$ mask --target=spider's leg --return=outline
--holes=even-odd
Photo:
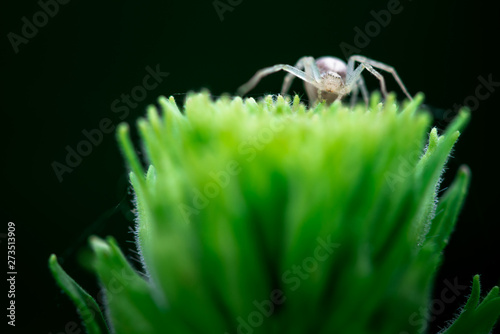
[[[358,84],[357,84],[353,86],[351,94],[351,99],[350,104],[351,110],[354,107],[357,99],[357,96],[359,92],[359,86],[358,88],[359,82],[358,80]]]
[[[365,68],[365,64],[361,63],[360,64],[356,69],[353,69],[353,64],[349,64],[347,69],[346,78],[346,82],[343,89],[342,95],[344,95],[349,94],[361,78],[361,73]]]
[[[304,60],[304,72],[313,77],[317,84],[312,86],[316,89],[312,89],[306,84],[305,86],[307,95],[309,99],[309,102],[311,106],[318,101],[321,102],[322,100],[322,96],[321,92],[323,89],[323,83],[320,72],[317,65],[316,60],[312,57],[306,57]]]
[[[316,61],[313,57],[304,57],[304,72],[313,77],[316,82],[320,82],[321,78],[320,72],[317,66]]]
[[[349,69],[352,69],[354,62],[357,61],[361,64],[354,71],[351,76],[347,78],[347,85],[348,87],[354,85],[359,79],[360,74],[362,70],[358,70],[362,67],[365,68],[377,78],[380,82],[381,89],[383,97],[386,98],[387,94],[384,77],[378,72],[368,63],[363,61],[356,58],[354,58],[358,56],[351,56],[349,60],[348,71],[349,76]]]
[[[360,87],[364,102],[367,108],[369,105],[369,97],[365,82],[361,74],[358,83],[359,87]]]
[[[283,95],[284,96],[288,91],[291,85],[293,80],[295,77],[292,73],[288,73],[285,77],[283,83],[281,91],[281,95]],[[297,62],[294,67],[300,70],[303,70],[304,68],[304,60],[308,57],[301,57]]]
[[[412,100],[412,98],[408,92],[406,88],[396,71],[392,66],[367,58],[363,56],[358,55],[354,55],[349,58],[349,63],[357,61],[361,63],[363,63],[371,65],[371,66],[376,68],[381,69],[392,74],[398,84],[406,96],[411,100]]]
[[[270,74],[283,70],[303,80],[316,86],[319,85],[315,82],[314,78],[302,71],[292,66],[283,64],[279,64],[271,67],[268,67],[260,70],[246,83],[238,88],[237,94],[242,96],[249,92],[249,91],[255,87],[262,78]]]
[[[351,107],[352,109],[355,105],[357,100],[358,95],[358,91],[361,90],[361,93],[366,106],[367,108],[369,104],[369,101],[368,92],[362,75],[360,73],[358,82],[353,86],[351,97]]]
[[[385,100],[388,94],[387,91],[384,77],[369,64],[366,63],[364,64],[367,70],[371,73],[379,80],[382,94]]]

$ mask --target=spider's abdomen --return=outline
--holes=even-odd
[[[321,74],[332,72],[337,73],[345,82],[347,71],[347,64],[342,60],[338,58],[329,56],[324,56],[316,59],[316,64]]]

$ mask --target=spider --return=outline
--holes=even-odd
[[[382,93],[385,99],[387,92],[384,78],[375,68],[381,69],[392,74],[402,90],[411,101],[412,99],[406,88],[393,67],[360,55],[353,55],[349,59],[347,64],[339,58],[328,56],[321,57],[315,60],[313,57],[307,56],[300,58],[294,66],[280,64],[261,69],[246,83],[238,88],[238,95],[243,96],[256,86],[261,79],[270,74],[283,70],[289,72],[284,79],[281,94],[285,95],[288,91],[295,76],[303,80],[306,91],[311,105],[318,101],[322,100],[323,95],[326,102],[331,103],[336,100],[340,100],[345,96],[352,92],[351,103],[351,107],[355,104],[359,89],[367,106],[368,104],[368,93],[361,72],[365,69],[371,73],[379,80]],[[353,67],[357,61],[359,64],[357,68]]]

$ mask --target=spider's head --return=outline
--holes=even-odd
[[[321,77],[323,82],[324,91],[332,93],[337,93],[344,85],[343,79],[342,78],[338,73],[330,71],[329,71],[321,75]]]

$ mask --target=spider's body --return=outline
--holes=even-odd
[[[337,99],[346,79],[347,71],[347,64],[339,58],[326,56],[316,59],[316,65],[319,71],[323,85],[323,92],[320,96],[327,102],[331,103]],[[310,100],[315,101],[318,99],[318,88],[311,84],[305,81],[304,84],[307,94]]]
[[[340,100],[346,95],[352,92],[351,104],[355,103],[359,91],[360,89],[365,103],[368,104],[368,93],[361,72],[365,69],[374,75],[380,81],[381,91],[385,98],[387,94],[384,77],[373,68],[379,68],[392,74],[405,94],[410,100],[412,99],[393,67],[370,59],[359,55],[353,55],[349,59],[347,64],[339,58],[327,56],[316,59],[312,57],[301,57],[295,66],[280,64],[259,70],[248,82],[239,88],[238,93],[242,96],[255,87],[260,80],[265,76],[278,71],[283,70],[289,72],[284,80],[281,94],[283,95],[287,93],[294,77],[300,77],[304,82],[305,88],[311,104],[319,100],[324,100],[330,103],[338,99]],[[355,62],[359,63],[358,67],[354,68]]]

